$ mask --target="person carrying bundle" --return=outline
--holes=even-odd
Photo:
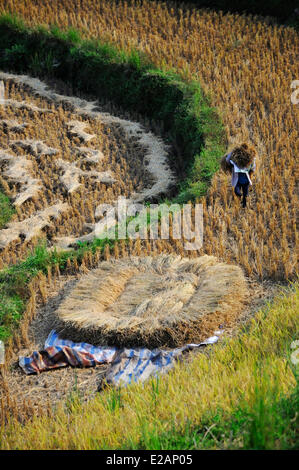
[[[251,176],[256,168],[256,164],[255,160],[256,152],[254,148],[245,143],[242,144],[242,145],[233,149],[229,154],[224,156],[221,161],[221,167],[224,172],[232,174],[232,185],[234,189],[235,194],[241,199],[243,192],[242,205],[244,209],[246,206],[247,198],[250,184],[252,186]]]

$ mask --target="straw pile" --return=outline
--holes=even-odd
[[[226,161],[227,155],[224,155],[221,159],[220,164],[222,171],[223,171],[227,174],[230,174],[232,171],[232,167],[231,163]]]
[[[85,341],[95,344],[115,344],[129,346],[176,346],[188,341],[198,341],[213,333],[222,324],[230,324],[239,316],[247,291],[246,284],[242,271],[239,267],[217,262],[217,258],[207,255],[192,259],[171,255],[160,255],[156,257],[134,258],[102,262],[99,267],[81,278],[69,295],[62,302],[57,310],[57,328],[61,335],[79,341]]]

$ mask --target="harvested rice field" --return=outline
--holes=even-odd
[[[69,274],[53,280],[46,291],[44,300],[39,296],[36,307],[37,311],[36,315],[30,324],[26,346],[20,346],[15,348],[11,356],[11,368],[10,373],[6,375],[1,395],[2,400],[7,392],[12,399],[11,412],[23,417],[31,414],[38,415],[49,413],[63,401],[71,400],[79,394],[82,400],[86,402],[95,397],[108,369],[108,365],[100,365],[88,369],[67,367],[62,369],[53,370],[48,373],[26,376],[19,366],[18,361],[19,356],[29,356],[33,350],[41,350],[51,330],[57,328],[57,315],[60,308],[67,299],[71,296],[74,289],[82,280],[82,275]],[[220,340],[236,336],[239,330],[266,302],[272,301],[274,297],[279,291],[279,287],[270,282],[266,282],[262,285],[252,280],[246,279],[248,293],[244,299],[241,314],[236,318],[226,314],[214,319],[210,324],[207,318],[203,330],[203,324],[192,332],[192,341],[199,342],[214,332],[220,326],[222,333]],[[185,356],[185,361],[191,361],[198,354],[202,354],[202,351],[194,351],[189,356]],[[71,337],[74,338],[74,330]],[[170,342],[168,337],[166,344]],[[93,274],[93,270],[88,274]]]
[[[101,222],[97,218],[97,207],[101,204],[113,204],[120,195],[135,201],[149,197],[156,197],[164,192],[174,180],[173,172],[166,165],[166,149],[160,140],[137,123],[127,121],[96,111],[97,104],[75,98],[53,94],[44,83],[28,78],[2,74],[1,78],[6,78],[5,94],[9,97],[1,108],[0,126],[2,123],[0,160],[1,166],[1,183],[16,208],[16,214],[5,229],[0,230],[1,262],[10,264],[16,261],[44,233],[50,245],[67,247],[77,241],[92,240],[95,236],[96,224]]]
[[[269,17],[260,5],[241,7],[234,13],[221,10],[222,2],[177,3],[149,0],[0,1],[0,449],[107,450],[298,449],[298,310],[298,82],[298,13],[292,8],[284,18],[269,1]],[[131,212],[115,214],[121,200],[131,207]]]

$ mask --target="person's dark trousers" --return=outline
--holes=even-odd
[[[245,208],[246,206],[246,199],[248,195],[249,187],[249,182],[246,174],[244,173],[239,173],[239,176],[238,181],[235,187],[235,194],[239,197],[241,198],[243,192],[242,206]]]

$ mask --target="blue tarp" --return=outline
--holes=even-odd
[[[43,351],[34,351],[30,357],[19,357],[19,364],[26,374],[39,373],[43,371],[70,365],[74,367],[89,367],[101,364],[111,364],[105,376],[106,382],[114,386],[125,385],[138,381],[143,382],[150,377],[169,371],[174,365],[176,360],[185,352],[211,344],[216,343],[219,337],[217,334],[198,344],[188,344],[182,347],[169,350],[165,350],[157,348],[152,350],[145,348],[129,348],[103,347],[95,346],[85,343],[77,343],[59,338],[58,334],[53,329],[47,338]]]

